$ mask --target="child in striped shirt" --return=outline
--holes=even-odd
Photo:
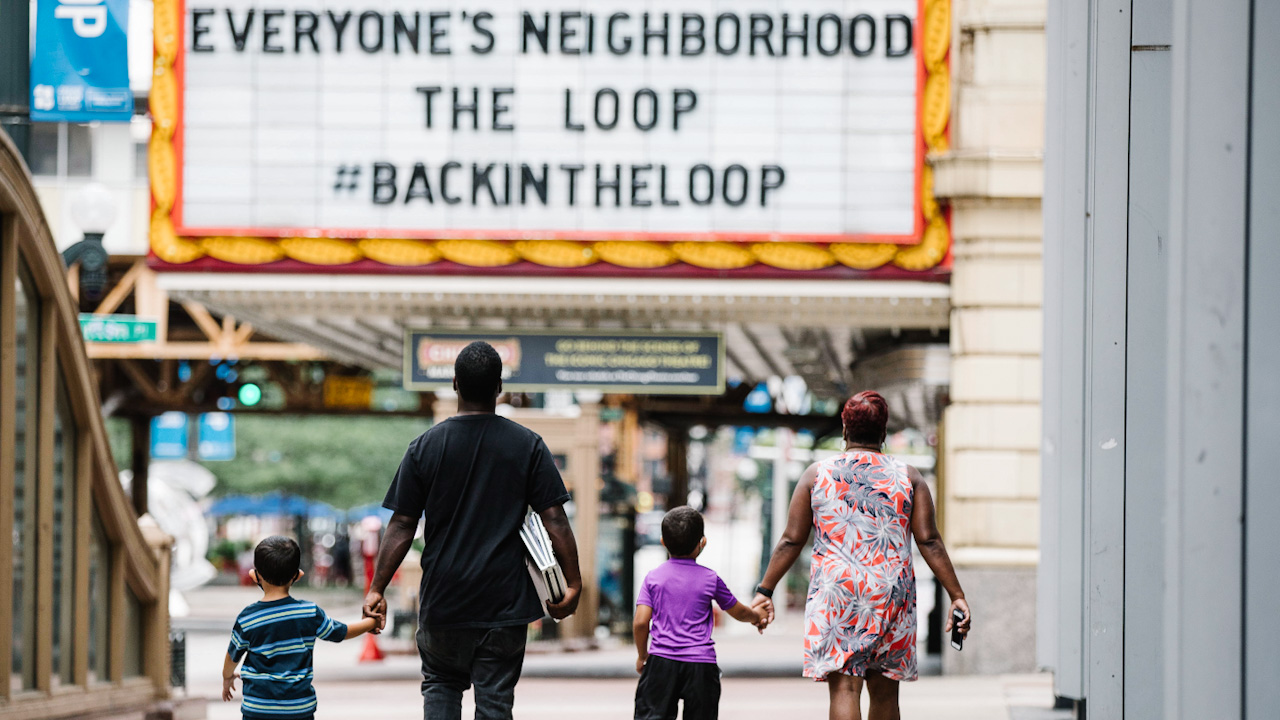
[[[236,677],[243,678],[242,716],[254,720],[312,720],[317,704],[313,686],[312,649],[317,638],[338,643],[375,629],[376,618],[364,618],[349,625],[331,619],[316,604],[292,598],[289,593],[292,584],[300,578],[300,548],[293,539],[274,535],[260,542],[255,550],[253,577],[264,593],[263,599],[245,608],[236,619],[223,670],[223,701],[232,701]],[[238,674],[234,671],[242,658],[245,663]]]

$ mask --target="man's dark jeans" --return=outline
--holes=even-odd
[[[523,625],[492,629],[439,629],[419,628],[417,642],[422,663],[424,708],[424,720],[461,720],[461,704],[463,692],[473,684],[475,689],[476,720],[511,720],[515,688],[520,676],[526,647],[527,627]]]

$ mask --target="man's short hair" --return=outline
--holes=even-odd
[[[471,343],[460,352],[455,361],[455,375],[458,393],[462,399],[471,402],[489,402],[495,399],[501,381],[502,363],[497,351],[488,343],[483,341],[476,341]]]
[[[675,508],[666,513],[661,524],[663,544],[673,557],[686,557],[692,555],[704,535],[704,519],[699,512],[686,505]]]
[[[298,573],[300,565],[300,548],[296,541],[287,537],[276,535],[264,539],[257,545],[254,555],[254,567],[260,579],[272,585],[281,587],[286,586],[293,582]]]

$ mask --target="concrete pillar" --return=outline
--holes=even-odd
[[[950,150],[930,158],[935,170],[935,192],[951,206],[953,237],[951,404],[945,412],[945,453],[940,504],[944,505],[944,536],[975,615],[975,631],[961,654],[944,647],[943,668],[948,673],[993,673],[1027,671],[1034,668],[1036,563],[1038,558],[1039,518],[1038,511],[1041,365],[1041,215],[1045,58],[1043,1],[1032,0],[957,0],[954,6],[957,36],[951,57],[956,111],[952,121]]]

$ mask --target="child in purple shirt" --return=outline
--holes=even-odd
[[[705,547],[704,522],[701,514],[686,505],[668,511],[662,522],[662,541],[672,558],[647,575],[639,592],[633,628],[638,655],[637,672],[641,674],[635,701],[635,720],[676,720],[678,700],[684,702],[683,720],[716,720],[721,689],[712,632],[712,600],[736,620],[759,626],[763,619],[762,614],[738,602],[715,571],[697,564],[696,559]]]

